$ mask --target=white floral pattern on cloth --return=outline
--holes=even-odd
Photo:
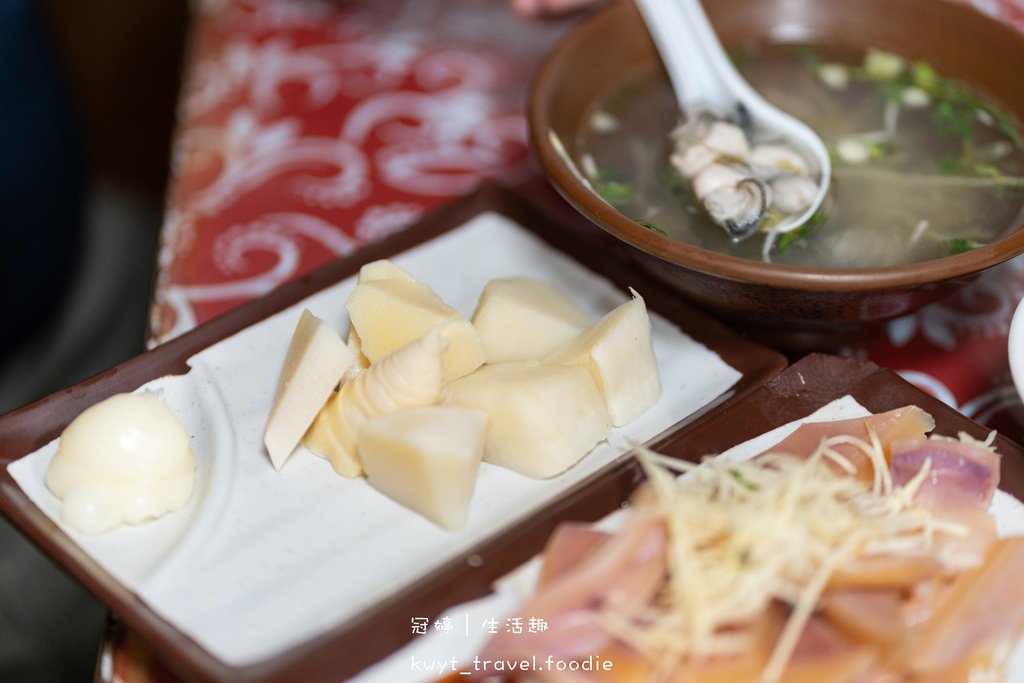
[[[407,226],[433,206],[470,191],[486,178],[514,183],[540,175],[528,152],[524,107],[526,89],[534,68],[565,24],[522,22],[502,0],[419,0],[415,3],[328,2],[321,0],[201,0],[194,5],[198,17],[180,106],[151,328],[151,344],[160,343],[333,257]],[[283,229],[267,232],[271,215],[293,227],[301,215],[326,227],[317,230]],[[244,247],[247,257],[224,260],[224,252]]]

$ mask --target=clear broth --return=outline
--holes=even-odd
[[[993,241],[1024,216],[1024,189],[1017,181],[1024,173],[1024,152],[1019,144],[993,127],[977,122],[972,125],[973,150],[986,150],[1000,144],[1006,152],[995,162],[980,156],[968,172],[950,169],[950,159],[963,159],[965,147],[961,139],[940,130],[934,122],[934,102],[926,108],[900,108],[896,136],[889,141],[887,156],[862,164],[847,164],[833,156],[834,179],[829,201],[816,225],[807,234],[788,238],[770,253],[772,262],[797,266],[836,268],[883,267],[937,258]],[[763,239],[759,234],[736,244],[695,205],[689,185],[668,164],[669,134],[679,120],[678,109],[663,71],[653,67],[636,74],[596,101],[589,113],[594,125],[582,127],[578,145],[580,166],[596,188],[624,214],[667,236],[710,250],[761,260]],[[745,53],[737,66],[752,85],[769,100],[810,124],[833,150],[836,142],[849,136],[882,129],[886,105],[877,83],[851,80],[841,91],[828,87],[800,55],[798,46],[775,46]],[[846,55],[842,62],[858,65],[860,55]]]

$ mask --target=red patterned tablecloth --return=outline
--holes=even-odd
[[[404,227],[429,209],[471,190],[487,178],[546,190],[528,146],[525,107],[528,84],[542,57],[573,19],[535,21],[517,17],[503,0],[200,0],[194,4],[195,18],[180,110],[150,333],[155,345],[329,260]],[[954,297],[887,325],[885,333],[865,346],[847,349],[896,371],[974,419],[1023,440],[1024,412],[1010,379],[1005,345],[1011,314],[1024,292],[1024,259],[995,268]],[[1024,0],[968,0],[979,9],[1024,30]],[[114,675],[126,680],[145,678],[132,647],[115,648]]]
[[[206,0],[198,4],[190,62],[181,103],[152,330],[155,342],[165,340],[332,258],[408,225],[431,207],[469,191],[488,177],[514,185],[540,173],[529,154],[524,113],[526,90],[535,65],[566,24],[521,20],[496,0],[372,2]]]

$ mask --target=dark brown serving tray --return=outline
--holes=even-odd
[[[125,363],[0,418],[0,512],[68,572],[107,605],[158,651],[170,670],[187,681],[337,681],[353,675],[410,640],[409,615],[436,615],[448,606],[486,594],[492,581],[539,551],[553,526],[566,517],[599,517],[619,504],[626,494],[620,466],[610,475],[599,473],[569,490],[563,498],[539,510],[514,528],[501,532],[413,585],[404,587],[372,610],[284,654],[244,668],[227,667],[164,620],[89,557],[29,500],[7,471],[6,465],[53,440],[85,407],[116,393],[132,390],[157,377],[188,372],[185,360],[203,349],[357,272],[361,264],[396,254],[445,233],[486,210],[501,213],[530,230],[551,245],[622,288],[631,286],[643,293],[648,307],[672,321],[743,374],[731,389],[692,415],[680,416],[680,422],[654,442],[672,441],[671,432],[714,410],[730,406],[756,390],[785,367],[787,361],[776,352],[743,339],[718,322],[686,304],[616,257],[602,232],[557,225],[519,195],[495,185],[487,185],[470,195],[447,205],[405,231],[316,270]]]

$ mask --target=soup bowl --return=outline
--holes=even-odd
[[[660,58],[633,2],[621,1],[600,8],[571,28],[545,59],[531,87],[528,112],[532,145],[552,184],[578,211],[619,240],[625,253],[669,288],[723,318],[781,344],[848,339],[878,328],[880,324],[944,297],[993,266],[1024,252],[1024,232],[1020,222],[1005,226],[998,239],[964,253],[902,265],[867,268],[825,268],[779,265],[708,250],[655,232],[614,208],[590,188],[580,169],[580,133],[595,99],[643,68],[660,69]],[[965,82],[1018,121],[1024,120],[1024,88],[1019,87],[1019,64],[1024,64],[1024,37],[1012,28],[952,0],[831,0],[715,0],[704,5],[725,47],[798,43],[861,51],[872,47],[927,61],[943,76]]]

